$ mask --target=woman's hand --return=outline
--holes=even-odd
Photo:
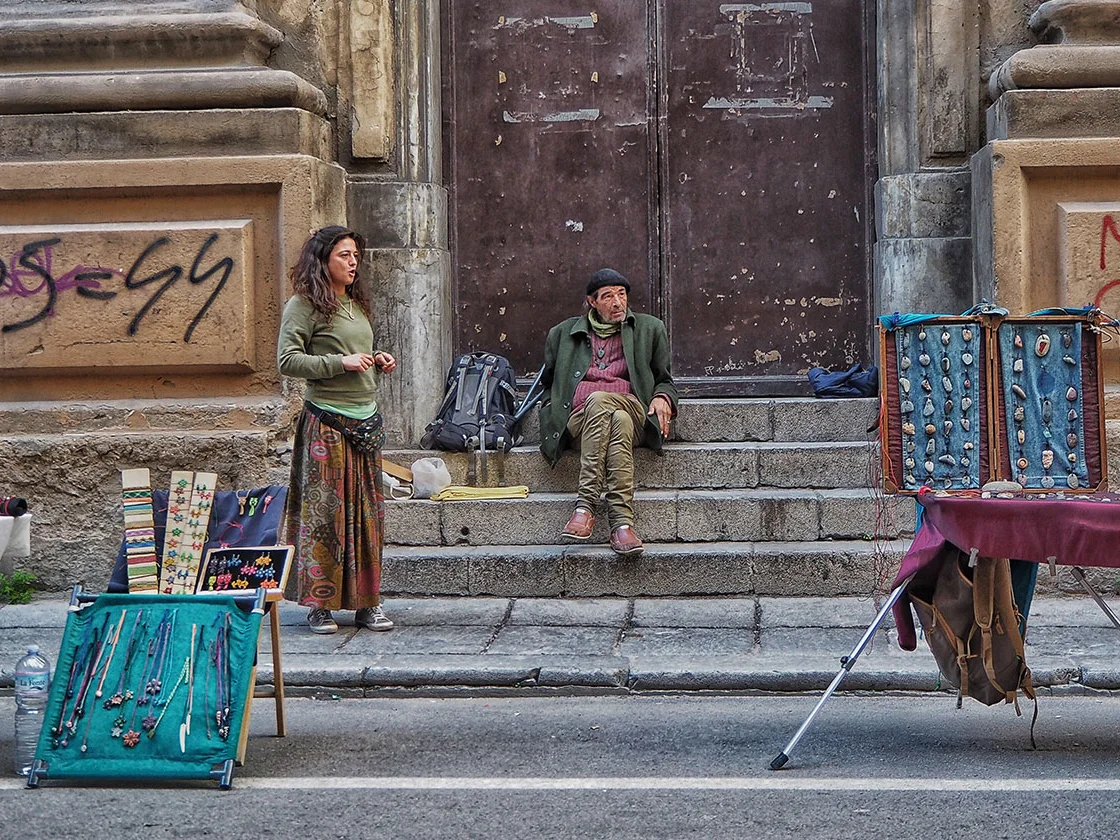
[[[342,357],[342,364],[345,371],[361,372],[366,370],[375,365],[375,358],[372,354],[359,353],[357,354],[347,355]]]
[[[397,363],[394,357],[390,354],[384,351],[378,351],[373,354],[373,359],[376,366],[381,373],[389,374],[395,370]]]

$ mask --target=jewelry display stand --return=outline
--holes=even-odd
[[[895,316],[890,326],[880,323],[881,447],[885,493],[915,494],[924,488],[939,491],[977,491],[991,480],[1015,481],[1029,493],[1101,491],[1107,487],[1101,358],[1102,330],[1114,332],[1116,326],[1095,309],[1048,310],[1020,318],[1008,318],[1001,310],[966,316]]]
[[[1015,481],[1031,492],[1093,492],[1108,489],[1105,477],[1103,390],[1100,373],[1101,335],[1087,319],[1056,316],[1037,316],[1028,318],[996,320],[994,328],[993,444],[998,475]]]
[[[276,605],[283,599],[283,594],[291,568],[294,549],[292,545],[272,545],[268,546],[225,547],[207,549],[197,583],[196,593],[224,593],[242,596],[265,592],[265,613],[269,620],[273,675],[273,684],[270,693],[267,686],[258,687],[254,697],[272,696],[275,700],[277,737],[286,736],[286,721],[284,707],[284,684],[281,658],[280,619]]]
[[[979,317],[932,317],[921,322],[881,331],[880,358],[884,415],[880,423],[885,491],[892,493],[916,493],[923,486],[958,490],[978,489],[990,479],[989,398],[989,342],[985,322]]]
[[[259,589],[255,596],[133,594],[96,596],[75,586],[35,757],[26,786],[36,788],[42,779],[217,780],[221,789],[230,789],[234,765],[243,764],[255,687],[257,650],[268,590]]]

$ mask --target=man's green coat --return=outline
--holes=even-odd
[[[592,360],[590,325],[586,314],[566,320],[551,329],[546,340],[545,365],[542,381],[547,394],[540,411],[541,451],[551,465],[555,465],[570,441],[567,424],[576,387],[584,377]],[[663,394],[669,399],[675,417],[679,397],[672,378],[670,352],[666,328],[663,322],[654,316],[629,311],[622,325],[622,342],[632,387],[636,396],[647,409],[654,395]],[[663,439],[655,417],[647,415],[644,427],[644,444],[655,451],[660,452]]]

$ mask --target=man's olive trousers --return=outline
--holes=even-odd
[[[623,524],[633,524],[634,468],[634,446],[641,443],[645,419],[645,410],[639,400],[632,395],[598,391],[591,394],[581,409],[573,413],[566,426],[580,452],[578,504],[594,512],[598,507],[601,495],[605,494],[608,510],[608,520],[611,531]]]

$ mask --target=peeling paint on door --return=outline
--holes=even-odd
[[[872,48],[874,0],[740,3],[608,0],[593,11],[570,0],[508,0],[505,17],[461,0],[445,0],[445,96],[457,352],[478,348],[503,352],[521,372],[539,366],[546,329],[580,309],[587,276],[608,264],[631,279],[633,306],[668,321],[677,377],[691,393],[802,393],[808,367],[866,360],[870,351],[869,191],[874,160]]]

